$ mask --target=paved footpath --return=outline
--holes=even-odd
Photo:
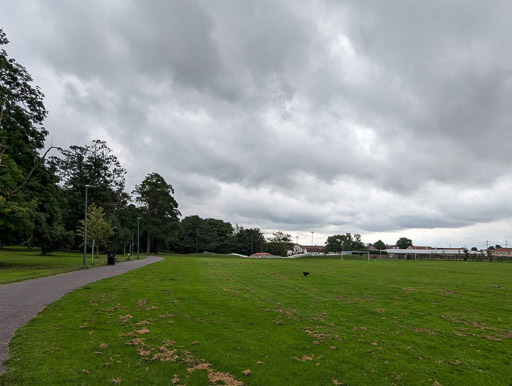
[[[29,321],[49,304],[75,289],[92,282],[118,275],[143,266],[159,261],[164,259],[154,256],[150,256],[144,259],[120,263],[110,266],[104,266],[29,280],[2,285],[0,285],[0,374],[5,370],[3,362],[8,356],[8,344],[15,331]]]

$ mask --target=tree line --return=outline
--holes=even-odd
[[[125,170],[106,142],[98,139],[84,145],[73,145],[66,149],[51,146],[44,151],[45,140],[49,133],[43,124],[48,112],[43,104],[44,96],[40,89],[32,84],[33,79],[26,69],[9,56],[3,47],[9,43],[5,33],[0,28],[0,121],[0,245],[22,245],[40,247],[44,255],[55,249],[79,249],[83,244],[86,190],[87,194],[88,248],[95,242],[96,251],[123,252],[134,251],[139,224],[141,251],[173,251],[183,253],[199,252],[252,254],[256,252],[266,252],[284,256],[293,245],[290,234],[276,232],[267,241],[259,228],[247,228],[218,219],[189,216],[181,219],[173,187],[159,173],[149,173],[130,194],[125,191]],[[365,249],[360,235],[347,233],[328,237],[324,251],[357,250]]]
[[[264,249],[265,239],[258,228],[246,228],[216,219],[203,219],[198,216],[189,216],[179,221],[180,213],[174,195],[173,187],[158,173],[149,173],[129,195],[125,190],[125,179],[126,171],[105,141],[97,139],[86,145],[74,145],[66,149],[51,147],[43,152],[45,140],[49,133],[43,124],[48,113],[43,102],[44,96],[40,89],[32,84],[33,79],[26,69],[9,56],[4,48],[9,42],[4,32],[0,29],[0,134],[0,245],[23,245],[41,247],[43,255],[58,248],[78,249],[83,243],[86,191],[88,196],[88,246],[92,247],[93,239],[98,250],[126,253],[134,247],[138,223],[141,229],[142,249],[147,252],[169,250],[180,252],[199,252],[208,251],[216,253],[236,252],[246,254]],[[58,155],[48,156],[51,151]]]

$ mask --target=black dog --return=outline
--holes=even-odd
[[[304,272],[303,270],[303,275],[305,276],[309,275],[309,272]]]

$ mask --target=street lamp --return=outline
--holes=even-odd
[[[311,240],[311,244],[313,247],[314,243],[313,245],[314,241],[314,237],[313,239],[314,231],[311,231],[312,236]]]
[[[139,250],[140,238],[139,234],[140,230],[139,219],[140,221],[141,217],[137,217],[137,259],[139,259]]]
[[[89,185],[85,185],[85,200],[84,221],[84,240],[83,261],[83,268],[86,268],[86,258],[87,238],[87,215],[88,207],[87,203],[88,199],[88,188],[95,188],[96,186]]]

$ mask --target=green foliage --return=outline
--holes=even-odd
[[[241,226],[236,225],[233,233],[231,245],[231,252],[236,253],[242,254],[248,256],[254,253],[261,251],[265,243],[265,239],[259,228],[245,228]]]
[[[1,48],[0,53],[0,247],[3,241],[11,242],[36,241],[41,244],[46,252],[49,246],[45,241],[49,235],[61,234],[62,229],[59,209],[55,204],[56,188],[56,180],[53,169],[44,165],[45,154],[42,156],[37,152],[42,149],[48,132],[43,126],[43,121],[47,114],[43,101],[43,95],[38,87],[31,86],[32,78],[24,67],[8,56],[5,50]],[[0,46],[9,42],[0,28]]]
[[[178,240],[174,241],[174,249],[186,253],[201,252],[224,253],[228,253],[232,252],[232,238],[234,229],[230,223],[222,220],[210,218],[203,219],[196,215],[184,218],[179,225],[179,230],[176,234]]]
[[[13,243],[21,239],[28,238],[34,228],[34,224],[33,220],[34,216],[34,208],[35,206],[33,202],[26,202],[20,194],[19,194],[14,197],[7,198],[0,195],[0,242],[8,242]]]
[[[105,141],[93,140],[90,145],[80,146],[72,145],[68,150],[60,149],[61,157],[52,157],[52,161],[55,166],[63,184],[63,204],[64,222],[67,230],[74,230],[77,224],[83,217],[83,212],[85,197],[85,185],[91,185],[96,187],[89,190],[88,201],[104,208],[106,218],[113,223],[118,212],[126,207],[128,196],[124,191],[126,170],[122,168],[120,162],[107,145]]]
[[[346,233],[345,235],[334,235],[328,237],[325,244],[326,246],[325,248],[326,252],[355,251],[364,250],[365,246],[361,239],[361,235],[357,234]]]
[[[200,229],[199,236],[201,240],[202,250],[217,253],[229,253],[230,245],[230,239],[233,233],[233,228],[231,224],[222,220],[209,218],[204,221],[204,226]]]
[[[339,252],[343,251],[343,243],[345,236],[343,235],[331,235],[333,236],[328,236],[328,237],[325,243],[325,251],[328,252]]]
[[[168,240],[170,249],[174,251],[184,253],[209,252],[221,254],[226,253],[236,253],[246,255],[261,251],[265,243],[264,237],[258,228],[246,228],[236,225],[235,229],[229,222],[210,218],[204,219],[196,215],[186,217],[178,224],[176,232],[172,233]]]
[[[274,255],[285,256],[287,255],[287,251],[292,248],[293,244],[292,242],[292,238],[290,234],[286,234],[283,232],[279,231],[275,233],[274,232],[272,237],[268,239],[265,245],[265,250]]]
[[[131,204],[117,211],[112,223],[116,231],[113,240],[113,250],[126,252],[127,249],[132,241],[136,244],[137,218],[142,216],[142,210]]]
[[[214,374],[228,373],[237,381],[255,385],[330,385],[335,384],[476,385],[510,384],[512,369],[509,365],[512,341],[509,337],[512,320],[509,306],[512,290],[509,285],[512,264],[434,262],[303,259],[299,260],[216,258],[169,256],[166,260],[117,277],[90,284],[65,296],[44,310],[28,324],[18,330],[11,343],[7,370],[0,380],[1,384],[53,384],[169,384],[173,378],[177,384],[198,385],[211,384],[206,367]],[[302,275],[303,269],[311,272],[307,278]],[[250,376],[242,372],[251,369]]]
[[[94,239],[97,250],[97,255],[99,252],[100,245],[105,247],[110,239],[114,235],[114,230],[109,222],[105,220],[105,214],[103,208],[97,206],[93,203],[88,207],[87,224],[87,246],[92,248],[92,243]],[[77,228],[76,234],[82,241],[83,246],[84,230],[84,220],[79,220],[80,225]]]
[[[169,235],[176,227],[178,218],[181,214],[178,209],[178,204],[173,196],[174,192],[172,185],[168,184],[163,177],[156,173],[149,173],[140,184],[136,186],[133,192],[136,196],[135,200],[140,204],[143,215],[143,224],[147,242],[146,251],[149,255],[151,248],[152,243],[154,248],[159,245],[164,247]]]
[[[406,249],[411,246],[413,245],[413,244],[412,240],[405,237],[401,237],[396,243],[396,247],[400,249]]]
[[[381,240],[379,240],[373,244],[374,248],[378,250],[385,250],[386,248],[386,244]]]

